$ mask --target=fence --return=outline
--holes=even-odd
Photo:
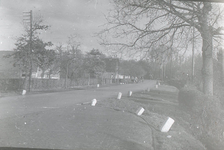
[[[32,79],[31,85],[31,89],[32,91],[43,90],[59,89],[70,88],[78,87],[82,86],[93,85],[98,83],[96,79],[79,79],[73,80],[67,79],[67,81],[64,79],[56,80],[58,79]]]
[[[23,81],[23,79],[0,79],[0,91],[6,92],[7,91],[17,91],[18,89],[22,89]]]
[[[78,78],[80,79],[73,80],[67,79],[67,81],[64,79],[59,79],[61,80],[55,79],[32,79],[31,82],[31,91],[35,91],[50,90],[58,89],[73,88],[78,87],[89,86],[99,84],[103,85],[112,83],[112,79],[106,78],[102,78],[98,79],[94,78],[89,79],[87,78]],[[0,91],[5,91],[3,92],[12,91],[17,91],[22,89],[23,81],[23,79],[0,79]]]

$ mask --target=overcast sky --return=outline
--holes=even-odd
[[[103,25],[106,21],[104,15],[106,15],[111,7],[109,0],[0,0],[0,50],[11,50],[15,47],[14,44],[15,38],[19,36],[23,33],[23,27],[22,23],[23,17],[23,12],[32,10],[34,15],[42,15],[44,20],[44,24],[51,26],[50,30],[47,30],[47,32],[41,33],[45,41],[52,41],[56,45],[59,43],[66,43],[68,40],[68,36],[72,34],[78,34],[80,38],[81,44],[81,49],[84,51],[88,51],[94,48],[102,49],[98,43],[96,37],[93,37],[93,34],[101,30]]]

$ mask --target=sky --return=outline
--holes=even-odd
[[[50,41],[55,45],[58,45],[59,43],[66,44],[69,36],[73,34],[78,36],[78,40],[80,41],[81,45],[80,49],[84,51],[89,51],[94,48],[101,50],[104,48],[99,45],[98,39],[93,35],[103,29],[102,25],[106,23],[105,17],[111,7],[109,0],[0,0],[0,50],[13,50],[16,38],[20,36],[24,32],[23,23],[23,12],[33,11],[33,17],[42,15],[44,21],[43,24],[50,25],[50,29],[45,32],[41,32],[41,36],[45,42]]]
[[[106,53],[104,47],[100,46],[98,38],[93,35],[103,29],[102,25],[106,23],[105,17],[109,13],[109,9],[113,9],[112,4],[109,3],[110,0],[0,0],[0,50],[7,50],[5,51],[13,50],[16,39],[18,37],[24,32],[23,21],[23,12],[33,11],[33,16],[42,16],[44,21],[43,24],[50,25],[50,29],[45,32],[41,32],[41,38],[46,42],[50,41],[56,46],[60,44],[66,44],[68,41],[68,37],[73,34],[78,36],[78,40],[81,44],[80,49],[85,52],[94,49],[92,48],[98,49],[104,53]]]

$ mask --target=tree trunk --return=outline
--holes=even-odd
[[[202,54],[203,60],[202,74],[203,80],[203,90],[204,94],[209,95],[213,95],[213,62],[212,49],[213,51],[212,44],[212,37],[210,33],[210,36],[204,37],[203,38]]]
[[[222,49],[221,48],[217,54],[218,64],[219,67],[218,67],[221,71],[219,83],[220,81],[224,86],[224,58],[223,53],[224,55],[224,50]]]
[[[221,81],[224,86],[224,51],[222,48],[221,50]]]
[[[28,71],[24,72],[26,73],[25,76],[23,84],[23,90],[27,90],[28,89],[28,85],[29,79],[27,73],[28,75]]]
[[[32,73],[32,66],[29,70],[29,75],[28,86],[28,90],[30,93],[31,89],[31,85]]]
[[[67,82],[68,78],[68,67],[69,69],[68,64],[67,62],[66,67],[66,72],[65,83],[65,87],[67,90],[67,84],[68,80]]]
[[[213,54],[213,36],[209,26],[208,19],[209,12],[211,9],[211,3],[208,3],[204,2],[203,12],[203,16],[201,19],[201,33],[203,42],[202,49],[203,64],[202,68],[203,86],[203,90],[204,94],[209,95],[213,95]]]

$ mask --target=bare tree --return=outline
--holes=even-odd
[[[81,68],[83,54],[79,48],[80,47],[80,43],[77,35],[71,35],[68,37],[68,41],[66,45],[66,47],[64,50],[62,44],[58,44],[60,45],[56,48],[58,56],[57,57],[58,62],[57,66],[61,67],[60,68],[61,77],[65,79],[65,88],[67,88],[68,84],[67,86],[68,79],[75,79],[77,75],[80,71],[80,66]]]
[[[131,52],[134,54],[137,52],[148,53],[154,45],[156,47],[163,45],[167,47],[178,47],[187,49],[187,46],[192,37],[191,33],[194,27],[196,30],[195,36],[201,37],[202,41],[203,67],[202,66],[203,82],[203,92],[208,95],[213,95],[213,64],[212,60],[213,46],[213,39],[215,42],[222,29],[218,23],[222,17],[223,10],[216,4],[212,4],[209,2],[195,2],[189,1],[185,2],[181,1],[155,0],[112,0],[115,8],[107,17],[108,23],[106,29],[99,33],[99,34],[102,39],[102,44],[109,45],[121,45],[120,50]],[[116,42],[108,42],[115,38]],[[109,38],[105,38],[109,35],[113,36]]]

